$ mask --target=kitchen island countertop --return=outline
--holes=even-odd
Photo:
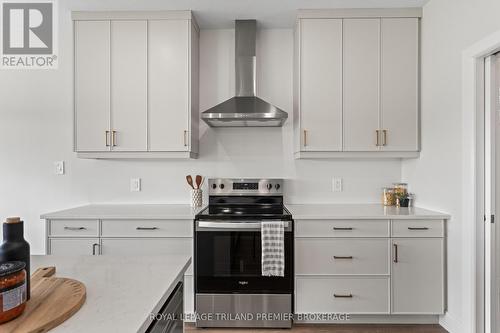
[[[86,287],[87,295],[86,301],[80,310],[60,325],[50,331],[54,333],[121,332],[144,332],[151,322],[150,314],[158,311],[175,287],[178,281],[182,281],[183,276],[191,261],[190,256],[175,255],[147,256],[71,256],[33,255],[31,259],[31,268],[32,272],[41,267],[56,266],[56,276],[76,279],[84,283]]]
[[[380,204],[285,204],[295,220],[314,219],[400,219],[450,219],[450,215],[417,207],[411,208],[388,206],[387,207]]]

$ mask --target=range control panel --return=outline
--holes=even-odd
[[[283,195],[283,179],[239,179],[217,178],[215,179],[209,179],[208,183],[209,189],[209,195],[275,195]]]

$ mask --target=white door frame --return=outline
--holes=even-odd
[[[484,77],[485,79],[484,120],[484,213],[486,217],[484,227],[484,302],[485,306],[484,311],[484,332],[496,332],[497,297],[498,293],[497,287],[496,242],[496,223],[493,223],[498,205],[497,190],[497,177],[500,173],[497,171],[499,166],[498,162],[497,142],[499,134],[497,128],[497,106],[498,90],[499,60],[498,54],[490,56],[485,59],[485,64]]]
[[[464,268],[463,290],[470,291],[463,296],[464,314],[471,316],[469,321],[464,323],[464,332],[482,333],[484,328],[484,252],[484,190],[483,186],[484,178],[484,108],[485,104],[484,87],[484,61],[485,57],[500,50],[500,30],[477,42],[462,52],[462,123],[463,129],[462,142],[463,152],[462,169],[463,173],[462,182],[462,224],[464,239],[462,254],[465,263]]]

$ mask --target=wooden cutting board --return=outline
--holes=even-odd
[[[31,277],[31,299],[26,303],[26,308],[21,316],[4,324],[0,324],[0,332],[5,333],[41,333],[46,332],[62,323],[78,311],[84,303],[86,298],[86,289],[84,284],[76,280],[65,278],[59,278],[54,276],[56,269],[55,267],[44,267],[36,270]]]

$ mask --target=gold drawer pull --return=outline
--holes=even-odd
[[[353,295],[351,294],[334,294],[334,297],[337,298],[353,298]]]
[[[334,259],[353,259],[353,256],[334,256]]]

